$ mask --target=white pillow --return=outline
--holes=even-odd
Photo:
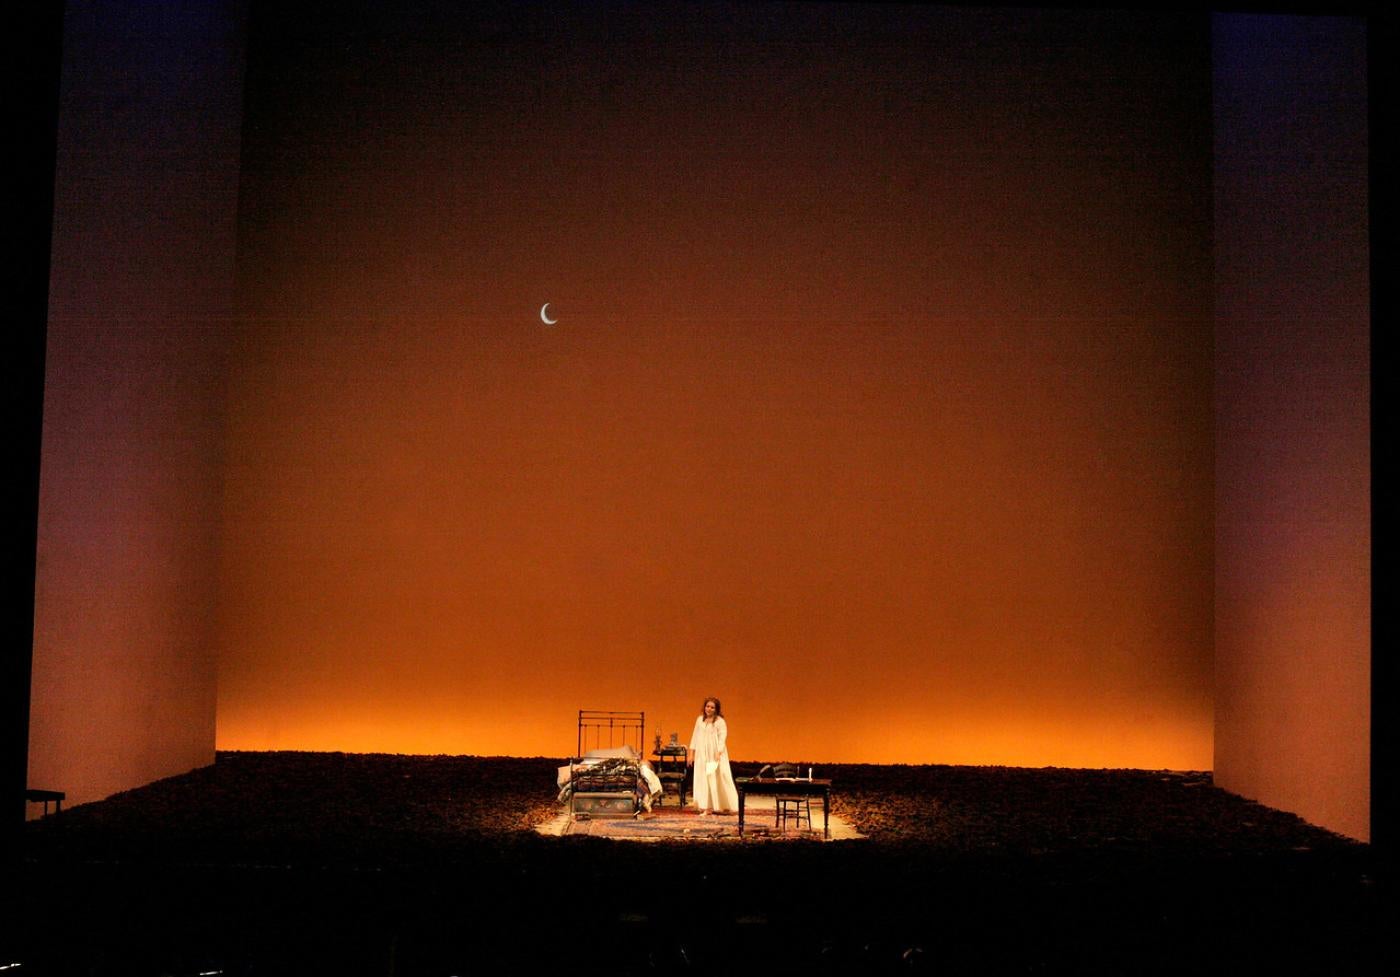
[[[628,743],[618,747],[601,748],[589,751],[584,755],[584,759],[603,759],[619,757],[634,761],[639,760],[639,755]]]

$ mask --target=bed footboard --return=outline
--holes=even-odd
[[[640,774],[637,764],[641,754],[645,728],[645,712],[579,710],[577,751],[571,774],[570,809],[575,816],[598,817],[634,817],[640,808],[638,789]],[[588,752],[603,749],[604,740],[608,751],[631,749],[627,758],[613,756],[585,765],[581,763]]]

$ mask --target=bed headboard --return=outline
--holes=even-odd
[[[587,750],[618,747],[625,745],[633,746],[639,756],[644,756],[645,712],[581,710],[578,715],[577,744],[575,757],[582,757]]]

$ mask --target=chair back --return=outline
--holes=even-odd
[[[773,766],[773,776],[776,778],[795,778],[799,775],[800,765],[793,763],[778,763]]]

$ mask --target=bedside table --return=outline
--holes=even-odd
[[[672,747],[666,746],[653,753],[651,759],[655,773],[662,784],[662,796],[657,806],[664,806],[665,796],[673,784],[678,794],[679,806],[683,809],[686,800],[687,748],[682,746]]]

